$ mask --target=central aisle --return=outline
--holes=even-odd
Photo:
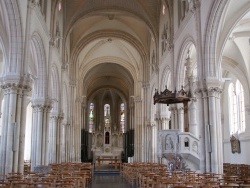
[[[122,179],[121,175],[119,174],[96,174],[93,176],[92,183],[90,186],[90,188],[136,188],[136,186],[131,186],[129,183]]]

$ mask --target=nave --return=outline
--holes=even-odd
[[[233,188],[235,187],[250,188],[250,165],[244,164],[234,164],[224,163],[223,167],[225,171],[221,174],[215,173],[204,173],[193,171],[189,169],[182,170],[178,169],[171,169],[171,165],[167,165],[163,164],[146,162],[142,163],[135,162],[133,163],[123,163],[119,166],[119,170],[113,170],[111,168],[104,170],[96,169],[95,164],[87,163],[73,163],[51,164],[49,166],[41,166],[33,171],[32,172],[26,164],[24,174],[16,173],[9,173],[7,176],[1,175],[0,184],[0,188],[33,188],[37,187],[50,188],[59,187],[76,188],[171,188],[192,188],[190,187],[199,188]],[[107,164],[112,166],[114,164]]]
[[[98,174],[93,176],[92,182],[89,187],[92,188],[137,188],[137,186],[136,185],[132,185],[128,183],[128,182],[124,180],[120,174]]]

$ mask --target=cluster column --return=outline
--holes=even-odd
[[[3,103],[2,122],[2,133],[0,149],[0,174],[7,174],[13,172],[18,172],[22,173],[24,164],[24,154],[25,132],[26,113],[27,99],[27,94],[31,89],[29,85],[29,79],[16,83],[6,83],[1,86],[4,93]]]
[[[49,139],[49,112],[51,109],[51,101],[47,99],[36,99],[32,101],[33,114],[32,127],[32,136],[31,157],[31,168],[32,170],[35,166],[44,165],[48,165],[49,159],[49,145],[48,147]]]
[[[62,135],[63,129],[62,131],[63,127],[61,124],[61,120],[62,122],[63,116],[61,115],[55,114],[51,114],[50,119],[51,117],[51,121],[49,133],[50,136],[49,141],[50,145],[49,143],[49,163],[60,163],[61,161],[61,153],[62,147],[63,147],[61,143],[63,138],[63,133]]]
[[[135,116],[134,118],[135,122],[134,126],[135,134],[133,135],[136,135],[134,139],[135,141],[134,148],[135,146],[134,151],[135,151],[134,158],[135,161],[141,161],[142,157],[142,117],[141,119],[142,113],[142,101],[140,97],[138,96],[134,98],[135,106]]]
[[[178,127],[177,122],[178,124],[178,116],[177,109],[175,104],[171,104],[169,108],[169,110],[171,113],[170,120],[171,118],[171,129],[177,129]]]
[[[222,134],[221,120],[220,101],[220,97],[221,91],[220,86],[220,82],[215,80],[210,80],[212,81],[207,81],[205,88],[198,89],[196,92],[197,104],[199,109],[203,109],[198,112],[202,126],[199,126],[197,133],[199,137],[200,141],[199,147],[200,153],[200,168],[201,172],[206,172],[223,173],[223,159]]]

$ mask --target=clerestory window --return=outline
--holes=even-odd
[[[244,91],[242,85],[238,79],[235,84],[231,83],[230,84],[228,89],[229,93],[229,111],[230,133],[231,135],[245,132],[245,110]]]

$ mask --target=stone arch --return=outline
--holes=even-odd
[[[56,65],[54,64],[52,65],[51,78],[51,85],[50,83],[51,89],[51,95],[50,95],[52,99],[52,112],[59,112],[59,98],[60,100],[59,91],[60,91],[59,84],[59,78],[58,69]]]
[[[36,70],[36,75],[32,75],[36,77],[34,85],[35,83],[35,89],[33,93],[33,96],[37,98],[45,98],[48,90],[47,86],[48,80],[46,72],[46,59],[44,47],[42,40],[40,36],[37,32],[33,33],[33,34],[31,38],[31,46],[33,47],[33,51],[32,51],[34,58],[35,62],[34,62]]]
[[[162,91],[163,91],[167,88],[166,87],[171,91],[174,91],[173,85],[170,83],[172,83],[172,79],[171,70],[169,66],[166,66],[163,71],[162,77],[161,79],[161,83],[160,81],[161,85],[160,88],[161,88],[159,92]],[[162,116],[163,115],[164,115],[168,114],[168,107],[166,104],[159,104],[160,106]],[[170,115],[170,112],[169,114]]]
[[[84,80],[84,76],[94,67],[99,64],[107,62],[114,63],[120,65],[126,69],[128,70],[128,71],[131,75],[133,79],[134,80],[138,79],[140,80],[142,76],[142,75],[139,74],[138,70],[135,70],[133,66],[128,62],[120,58],[108,57],[99,57],[101,58],[97,58],[89,62],[87,66],[81,67],[83,68],[79,71],[81,74],[81,79]]]
[[[54,38],[54,43],[55,47],[57,47],[60,53],[60,49],[64,48],[63,46],[62,48],[62,44],[63,28],[63,17],[64,11],[62,3],[62,1],[54,1],[56,2],[52,3],[52,21],[52,35]],[[58,10],[59,3],[61,3],[61,10]]]
[[[205,57],[203,57],[204,61],[204,65],[203,70],[204,70],[203,75],[207,77],[215,77],[220,78],[221,76],[219,71],[220,71],[219,65],[216,65],[216,62],[219,62],[220,58],[215,56],[218,54],[216,53],[217,47],[217,43],[219,36],[221,27],[219,27],[220,22],[223,21],[223,13],[226,9],[229,2],[230,1],[224,0],[220,1],[218,1],[214,2],[213,7],[210,9],[212,10],[207,23],[207,28],[205,36],[206,36],[204,44],[205,48],[204,51]]]
[[[97,31],[90,34],[81,39],[73,50],[71,55],[72,59],[71,61],[72,63],[76,63],[79,55],[83,48],[89,44],[91,42],[96,39],[101,38],[109,38],[107,37],[117,38],[123,40],[127,42],[137,50],[141,57],[143,63],[147,58],[146,52],[143,46],[139,40],[132,36],[124,32],[111,30],[103,30],[101,31]],[[141,67],[143,66],[142,64]]]
[[[160,82],[161,84],[160,89],[161,91],[165,90],[166,84],[168,83],[168,79],[172,79],[170,78],[171,74],[171,70],[169,66],[166,66],[164,69],[163,73],[162,74],[161,82]],[[167,85],[168,89],[171,90],[174,88],[169,88],[169,85]]]
[[[154,38],[155,42],[157,38],[157,32],[153,25],[154,25],[146,13],[142,8],[137,9],[135,8],[138,8],[138,4],[136,2],[132,1],[124,3],[124,1],[109,1],[116,4],[118,4],[122,3],[125,7],[120,7],[123,5],[119,5],[115,8],[120,11],[122,13],[129,15],[130,17],[134,17],[143,22],[144,22],[150,32],[151,32]],[[72,29],[78,22],[93,15],[97,14],[104,9],[105,9],[106,12],[108,10],[112,12],[114,9],[114,5],[110,6],[111,5],[105,5],[105,3],[110,3],[107,1],[105,2],[101,1],[95,4],[100,7],[95,10],[96,11],[91,11],[91,6],[92,8],[93,4],[91,1],[86,1],[84,2],[88,4],[83,7],[85,10],[83,10],[81,14],[76,16],[71,19],[66,29],[65,36],[66,36],[64,42],[66,42],[68,36],[70,36],[70,33]]]
[[[150,121],[154,121],[156,110],[157,112],[157,104],[158,103],[154,104],[154,100],[152,99],[154,99],[155,89],[157,89],[156,86],[156,84],[153,84],[151,88],[151,90],[150,94],[151,92],[150,97],[151,95],[150,99],[150,103],[148,104],[151,104],[150,112],[150,116],[148,117],[150,117]]]
[[[181,48],[179,52],[177,63],[178,63],[175,75],[178,77],[173,79],[177,80],[176,81],[176,90],[180,90],[182,85],[184,85],[185,75],[185,70],[186,56],[190,47],[191,47],[193,44],[196,49],[196,46],[194,40],[191,36],[187,36],[184,40],[182,44]]]
[[[68,110],[69,103],[68,99],[69,97],[66,83],[63,83],[62,92],[62,110],[64,114],[64,121],[66,121],[66,124],[69,117],[69,108]]]
[[[8,50],[8,55],[6,57],[6,66],[4,66],[5,74],[9,72],[16,74],[20,74],[22,65],[22,54],[23,42],[22,37],[21,20],[21,16],[19,10],[18,4],[16,0],[4,0],[6,1],[1,1],[1,8],[2,6],[4,10],[2,16],[3,14],[5,18],[6,28],[7,28],[6,32],[8,36],[7,38],[9,39],[8,44],[9,42],[8,48],[6,49],[6,53]]]
[[[0,29],[1,27],[0,34],[0,51],[1,49],[0,56],[0,61],[1,65],[0,65],[2,69],[0,73],[3,77],[4,75],[4,68],[8,67],[5,65],[7,65],[6,61],[8,60],[9,56],[10,55],[6,52],[9,52],[9,45],[10,45],[8,33],[9,33],[8,31],[9,23],[5,23],[8,22],[5,18],[4,14],[5,8],[4,10],[1,4],[2,2],[1,0],[0,5]]]
[[[223,61],[222,66],[223,69],[238,78],[238,79],[241,83],[244,89],[244,92],[245,104],[248,104],[250,100],[249,93],[249,89],[248,80],[246,76],[246,73],[241,68],[237,66],[237,62],[236,62],[232,59],[224,57],[222,61]],[[229,86],[227,85],[226,85],[227,87]],[[246,88],[248,89],[245,89]]]
[[[7,56],[4,45],[2,41],[1,34],[0,35],[0,75],[3,76],[4,76],[4,69],[6,66],[6,56]]]

